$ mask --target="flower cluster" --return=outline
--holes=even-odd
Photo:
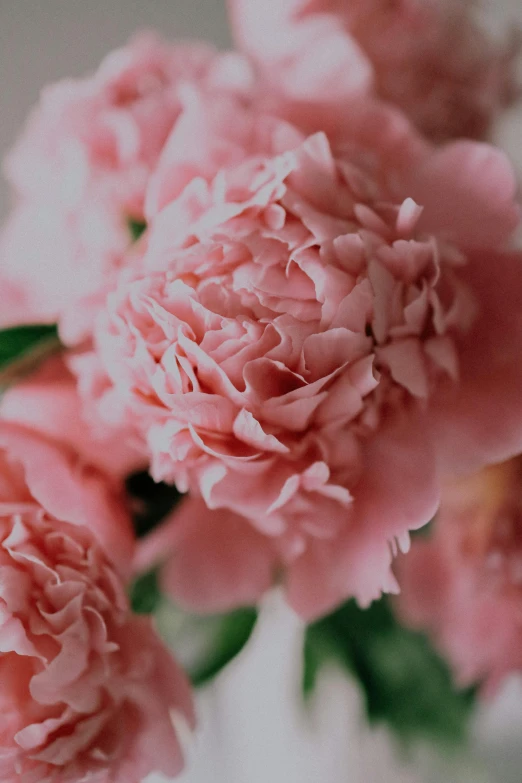
[[[447,476],[479,469],[522,452],[522,256],[511,243],[520,218],[515,177],[505,154],[483,142],[499,109],[513,96],[513,50],[492,45],[466,12],[433,0],[354,3],[234,0],[231,11],[242,53],[218,53],[200,44],[174,46],[144,34],[108,57],[93,76],[48,87],[5,166],[16,202],[0,242],[3,324],[57,323],[62,351],[3,393],[0,416],[0,703],[9,718],[0,732],[1,780],[26,783],[137,782],[153,770],[175,775],[181,765],[181,748],[170,717],[175,710],[194,723],[188,684],[146,619],[133,616],[124,592],[135,573],[157,565],[161,588],[178,603],[198,612],[222,611],[255,603],[276,583],[302,618],[315,619],[353,596],[363,606],[405,584],[404,615],[429,625],[467,681],[521,667],[508,650],[519,605],[516,517],[519,502],[510,469],[489,467],[486,504],[466,488],[471,505],[445,498],[432,542],[417,542],[394,574],[395,555],[409,550],[409,534],[434,518]],[[125,478],[139,470],[187,496],[137,547],[129,519]],[[499,642],[473,660],[472,651],[490,607],[499,607]],[[467,633],[460,622],[473,593],[475,626]],[[444,582],[424,580],[426,557]],[[430,623],[434,598],[440,603],[438,619]],[[494,560],[495,580],[482,582]]]

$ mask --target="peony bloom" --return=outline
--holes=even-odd
[[[169,713],[176,709],[192,722],[190,694],[187,683],[146,620],[131,616],[122,579],[122,569],[127,570],[132,551],[132,537],[121,505],[98,472],[81,464],[69,451],[17,425],[0,424],[0,708],[3,716],[0,729],[0,778],[7,783],[71,783],[78,781],[102,783],[138,783],[153,769],[172,775],[179,771],[183,759]]]
[[[182,107],[185,85],[195,82],[214,90],[223,85],[240,91],[248,77],[248,68],[235,55],[218,55],[210,48],[201,44],[171,46],[152,34],[142,34],[106,58],[93,76],[79,80],[66,80],[46,88],[20,139],[6,161],[6,173],[18,199],[3,234],[0,250],[3,277],[7,279],[13,304],[2,317],[2,322],[59,321],[61,338],[74,345],[90,335],[93,320],[133,240],[144,228],[144,195],[151,172]]]
[[[479,441],[475,432],[483,428],[482,407],[471,408],[461,427],[462,456],[450,448],[448,433],[460,425],[454,413],[466,395],[482,395],[475,376],[494,370],[499,389],[510,373],[510,388],[521,389],[521,371],[509,352],[522,340],[520,258],[474,248],[503,246],[517,222],[513,176],[503,156],[485,146],[462,142],[435,153],[412,144],[411,166],[384,164],[385,159],[349,145],[332,147],[324,133],[306,137],[289,124],[236,102],[232,115],[227,105],[195,102],[182,119],[187,144],[178,148],[169,141],[147,196],[152,227],[144,260],[120,280],[97,327],[96,350],[110,381],[97,400],[103,412],[116,411],[139,430],[150,454],[152,475],[202,498],[209,510],[226,510],[236,530],[247,524],[245,547],[265,536],[283,570],[290,602],[303,616],[316,616],[351,594],[364,603],[397,586],[389,567],[397,545],[408,547],[408,531],[430,520],[438,504],[438,476],[449,457],[467,460],[465,432],[473,443],[478,461],[521,441],[520,425],[512,427],[519,403],[509,400],[505,424]],[[504,268],[516,281],[501,304],[514,340],[503,352],[494,320],[484,325],[480,314],[499,306],[494,286],[483,280]],[[483,397],[484,408],[494,401],[488,388]],[[477,346],[479,330],[487,330],[488,338]]]
[[[522,461],[518,458],[487,468],[477,474],[448,486],[430,538],[416,540],[409,555],[399,562],[398,574],[402,592],[398,607],[405,621],[414,626],[428,631],[453,666],[460,681],[465,685],[485,681],[489,689],[494,688],[505,675],[522,669]]]
[[[458,137],[483,138],[488,136],[493,119],[516,95],[514,61],[519,48],[512,44],[500,44],[491,40],[475,21],[473,3],[456,0],[291,0],[269,0],[259,4],[256,0],[230,0],[232,22],[239,45],[254,58],[268,82],[279,87],[284,100],[315,106],[320,115],[329,111],[336,113],[338,122],[344,108],[363,94],[372,94],[401,109],[428,138],[438,142]]]

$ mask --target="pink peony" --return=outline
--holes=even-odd
[[[0,452],[2,456],[3,477],[0,484],[6,494],[5,503],[31,500],[43,507],[50,517],[64,520],[71,524],[89,528],[107,554],[111,556],[120,572],[127,577],[130,572],[130,563],[134,550],[134,537],[124,498],[116,481],[98,468],[90,464],[66,443],[50,438],[42,431],[38,432],[20,424],[1,420],[0,425]]]
[[[506,674],[522,670],[522,465],[520,457],[484,470],[447,488],[430,538],[415,541],[408,556],[400,561],[398,571],[402,592],[398,607],[405,621],[414,626],[428,631],[453,666],[460,681],[465,685],[485,681],[489,690],[493,689]]]
[[[396,586],[389,566],[396,543],[406,548],[409,529],[421,526],[434,514],[438,501],[438,472],[445,466],[439,446],[445,426],[459,427],[454,412],[474,387],[475,375],[496,368],[495,395],[509,372],[518,394],[521,386],[519,363],[511,360],[511,347],[521,348],[522,327],[513,314],[521,309],[522,285],[511,287],[503,307],[514,338],[504,353],[494,321],[484,326],[480,313],[499,304],[483,280],[505,267],[516,281],[522,273],[518,256],[494,254],[496,268],[490,269],[490,256],[472,248],[502,246],[517,222],[513,175],[503,157],[486,146],[463,142],[436,152],[412,144],[411,166],[383,164],[384,158],[347,146],[332,149],[324,133],[306,138],[291,125],[236,103],[233,116],[225,104],[201,110],[194,102],[193,143],[165,153],[147,196],[152,227],[144,260],[120,281],[97,331],[97,351],[111,384],[98,396],[101,408],[127,418],[140,432],[150,452],[153,476],[201,496],[209,509],[227,509],[236,529],[241,517],[266,539],[284,569],[290,603],[305,616],[315,616],[351,594],[365,603]],[[505,425],[476,444],[477,460],[522,441],[520,425],[512,426],[518,403],[512,398],[505,412]],[[465,417],[466,432],[474,433],[483,425],[481,406]],[[488,328],[488,340],[480,346],[469,336]],[[182,120],[188,141],[191,115],[189,109]],[[248,529],[246,548],[260,538]],[[492,400],[488,387],[484,407]]]
[[[0,429],[0,707],[3,717],[0,729],[0,778],[7,783],[72,783],[79,780],[100,783],[139,783],[152,769],[171,775],[179,771],[182,761],[181,750],[168,713],[175,708],[192,722],[192,707],[187,683],[145,619],[131,617],[120,568],[127,570],[132,551],[132,536],[121,506],[103,481],[102,475],[78,462],[66,449],[16,425],[3,423]]]
[[[515,57],[519,48],[514,44],[495,43],[476,23],[473,3],[455,0],[266,0],[262,3],[251,0],[229,0],[232,21],[238,43],[252,56],[270,84],[279,88],[284,100],[315,106],[316,113],[337,112],[337,122],[361,94],[373,94],[401,109],[423,133],[436,142],[459,137],[482,138],[487,137],[493,119],[517,94],[515,83]]]
[[[13,292],[9,299],[17,300],[18,308],[10,307],[2,317],[3,323],[59,320],[62,338],[68,343],[78,343],[90,335],[92,322],[132,242],[132,223],[138,231],[144,224],[144,195],[148,180],[166,140],[181,111],[184,90],[189,82],[204,85],[209,89],[218,89],[223,85],[240,91],[249,77],[247,66],[235,55],[218,55],[210,48],[201,44],[171,46],[152,34],[142,34],[106,58],[93,76],[80,80],[66,80],[46,88],[20,140],[6,161],[6,173],[18,199],[5,229],[0,248],[2,272]]]

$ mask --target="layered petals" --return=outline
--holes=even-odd
[[[255,595],[274,562],[283,571],[291,604],[309,618],[353,594],[364,604],[397,587],[390,568],[394,552],[407,545],[407,531],[425,524],[437,508],[439,475],[450,466],[443,454],[443,428],[460,433],[450,408],[474,384],[468,347],[498,306],[480,277],[480,254],[471,243],[470,211],[480,217],[481,244],[493,248],[506,244],[518,219],[513,176],[504,158],[485,146],[462,142],[437,151],[416,147],[408,172],[403,160],[389,169],[386,153],[379,166],[358,148],[341,151],[322,133],[307,137],[289,123],[233,102],[227,107],[195,96],[180,124],[193,177],[186,186],[179,147],[172,143],[161,162],[150,190],[151,230],[144,258],[122,278],[96,333],[96,354],[105,370],[108,385],[97,401],[100,410],[116,410],[134,424],[150,454],[152,475],[200,498],[221,522],[224,537],[246,523],[245,548],[250,553],[257,535],[267,536],[268,545],[259,545],[259,577],[249,593]],[[443,194],[455,217],[451,225],[432,191]],[[494,189],[488,199],[485,180],[476,176],[485,160]],[[206,521],[187,535],[186,546],[202,539]],[[492,351],[486,355],[513,370],[513,358]],[[227,126],[224,119],[232,105],[240,108],[237,125]],[[186,578],[171,576],[171,590],[184,594]],[[230,582],[222,588],[223,606],[232,604]],[[323,573],[320,591],[309,577],[314,570]],[[499,433],[498,448],[509,451],[509,442]],[[410,191],[425,196],[426,206],[407,195]],[[209,602],[207,586],[200,594],[202,606]],[[183,600],[198,602],[196,590]],[[182,573],[181,558],[171,574]],[[235,600],[247,600],[239,589]]]
[[[169,714],[175,710],[190,723],[194,722],[189,685],[156,636],[148,620],[131,617],[124,581],[133,552],[132,538],[121,499],[113,496],[112,483],[74,458],[67,449],[15,424],[3,423],[0,427],[0,688],[2,719],[0,730],[0,774],[5,783],[68,783],[73,780],[98,781],[105,783],[136,783],[153,770],[175,775],[182,766],[182,752]]]

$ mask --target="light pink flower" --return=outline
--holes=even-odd
[[[0,778],[7,783],[72,783],[79,780],[100,783],[139,783],[152,769],[173,775],[182,767],[181,750],[168,713],[177,709],[192,723],[192,709],[188,684],[155,635],[147,620],[131,617],[120,568],[127,569],[132,553],[132,538],[122,508],[99,473],[77,461],[67,450],[15,424],[0,424],[0,668]]]
[[[232,23],[238,43],[258,64],[268,83],[279,89],[284,100],[315,107],[319,116],[337,111],[338,124],[360,94],[373,94],[401,109],[423,133],[437,142],[459,137],[482,138],[487,137],[493,118],[515,97],[515,44],[494,42],[476,22],[474,3],[455,0],[297,0],[229,0]]]
[[[351,594],[365,603],[396,586],[389,567],[397,540],[406,548],[408,531],[431,518],[438,503],[439,435],[445,426],[459,430],[453,411],[462,404],[461,389],[470,394],[479,349],[487,368],[503,365],[494,380],[501,387],[508,371],[520,390],[519,362],[505,361],[495,324],[481,322],[482,299],[490,292],[474,279],[489,259],[472,248],[502,246],[517,222],[513,176],[504,158],[486,146],[463,142],[437,152],[412,144],[411,166],[383,164],[388,158],[350,147],[332,149],[324,133],[305,138],[295,127],[236,103],[233,116],[227,105],[194,111],[193,145],[168,145],[148,195],[152,225],[147,252],[138,269],[121,280],[97,332],[97,351],[112,385],[99,395],[100,408],[125,416],[139,428],[151,454],[153,476],[201,496],[209,509],[224,509],[248,520],[255,530],[271,539],[270,547],[285,566],[289,600],[302,615],[314,616]],[[475,444],[479,460],[522,435],[511,419],[520,409],[513,399],[497,437]],[[495,254],[495,263],[521,276],[520,258]],[[521,286],[511,288],[505,319],[520,310]],[[484,425],[479,411],[472,408],[464,423],[469,432]],[[475,328],[491,331],[485,347],[468,341]],[[513,345],[520,346],[522,327],[513,319]],[[180,124],[188,141],[190,111]]]
[[[130,221],[142,224],[146,183],[182,107],[185,86],[193,82],[217,90],[223,85],[241,91],[248,76],[248,67],[235,55],[218,55],[213,49],[201,44],[171,46],[152,34],[142,34],[106,58],[92,77],[63,81],[46,88],[21,138],[6,161],[6,172],[18,200],[4,232],[0,249],[1,272],[21,301],[17,313],[10,310],[2,316],[2,322],[59,321],[62,339],[75,344],[89,336],[93,321],[132,241]]]
[[[507,462],[487,468],[471,477],[448,486],[443,496],[443,501],[429,538],[416,540],[409,555],[399,561],[398,574],[402,592],[398,607],[405,622],[429,632],[453,667],[463,685],[486,681],[488,691],[495,688],[505,675],[522,669],[522,467],[520,457]]]

